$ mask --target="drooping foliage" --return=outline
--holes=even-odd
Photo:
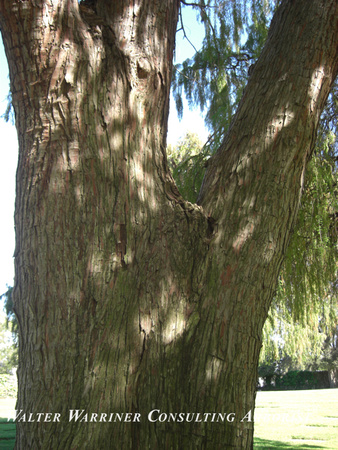
[[[281,280],[278,298],[285,299],[294,316],[305,322],[312,308],[321,308],[321,304],[315,299],[333,299],[337,294],[337,215],[338,209],[337,186],[337,167],[329,151],[328,137],[324,142],[317,143],[321,146],[308,165],[307,180],[302,198],[301,206],[291,242],[287,250],[285,262],[281,275]]]
[[[266,324],[264,332],[264,347],[261,356],[262,363],[266,364],[274,358],[281,363],[288,360],[288,367],[326,369],[334,368],[338,364],[337,345],[338,305],[337,299],[338,287],[338,269],[337,265],[338,247],[338,203],[337,128],[337,82],[333,88],[323,114],[314,155],[308,165],[306,180],[298,217],[281,272],[278,289],[270,312],[270,324]],[[272,330],[278,330],[279,339],[273,341],[270,337]]]
[[[167,152],[169,165],[178,188],[185,199],[193,203],[195,202],[203,179],[205,166],[207,160],[208,154],[197,134],[188,131],[187,134],[178,142],[176,146],[168,146]]]
[[[230,124],[233,115],[237,107],[247,81],[248,75],[261,51],[266,39],[271,18],[279,2],[275,0],[252,1],[242,0],[234,1],[224,0],[219,2],[214,0],[200,1],[192,4],[198,15],[199,20],[204,27],[205,34],[201,49],[197,50],[193,57],[175,65],[173,76],[172,86],[178,114],[183,115],[183,92],[190,106],[198,105],[203,112],[206,108],[206,124],[214,136],[208,144],[210,153],[216,149]],[[184,32],[184,7],[181,11],[180,30]],[[183,6],[190,3],[182,2]]]
[[[335,368],[338,362],[336,351],[337,349],[337,309],[334,305],[332,299],[323,299],[321,311],[317,304],[314,304],[316,311],[308,314],[306,323],[296,319],[292,310],[287,306],[286,302],[277,302],[275,297],[269,316],[263,330],[263,345],[260,357],[260,365],[259,372],[261,376],[277,374],[282,374],[290,370],[329,370]]]
[[[334,347],[337,325],[337,310],[338,194],[337,190],[338,172],[337,118],[338,110],[338,85],[336,81],[332,89],[325,109],[322,115],[315,152],[308,165],[305,183],[298,216],[280,275],[279,285],[264,332],[264,348],[261,355],[262,365],[273,361],[288,361],[285,367],[318,367],[318,362],[325,352],[334,358]],[[199,106],[202,111],[207,110],[205,119],[212,136],[197,154],[195,145],[191,142],[191,150],[187,151],[188,136],[174,149],[170,149],[171,154],[181,154],[172,167],[174,177],[181,192],[189,201],[196,201],[207,160],[219,145],[229,126],[251,72],[265,42],[272,14],[278,6],[278,1],[201,1],[190,5],[197,11],[206,33],[201,47],[192,58],[175,65],[172,83],[178,114],[182,114],[183,106],[182,95],[186,97],[190,106]],[[184,31],[184,12],[183,8],[180,28]]]

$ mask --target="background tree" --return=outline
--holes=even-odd
[[[0,398],[14,397],[15,399],[17,392],[17,381],[14,375],[18,364],[18,349],[16,344],[13,340],[13,334],[11,328],[11,324],[5,315],[0,311]]]
[[[177,186],[180,192],[185,199],[190,202],[195,203],[201,186],[205,170],[206,163],[209,156],[197,134],[188,131],[187,134],[174,146],[169,145],[167,149],[168,159],[169,166]]]
[[[74,0],[39,0],[23,2],[0,0],[0,24],[10,69],[11,89],[19,140],[19,162],[17,175],[15,276],[14,305],[19,325],[18,409],[34,412],[53,411],[61,413],[62,423],[18,422],[16,448],[109,448],[117,442],[121,448],[252,448],[253,423],[242,418],[253,410],[262,330],[275,289],[279,271],[298,209],[306,165],[314,149],[314,140],[320,116],[338,70],[337,0],[283,1],[275,14],[264,49],[254,67],[232,123],[219,149],[210,159],[196,205],[182,199],[169,171],[165,150],[172,63],[179,4],[173,0],[162,2],[112,2],[104,0],[79,3]],[[166,412],[234,413],[236,419],[217,428],[212,421],[152,422],[145,420],[150,409]],[[103,423],[68,421],[68,411],[75,408],[93,412],[140,412],[143,422],[116,422],[112,428]]]
[[[0,374],[11,374],[13,369],[17,367],[18,360],[17,349],[12,341],[10,331],[7,327],[5,321],[1,321],[0,324]]]
[[[17,345],[18,339],[18,323],[17,319],[15,315],[13,301],[13,287],[7,286],[7,288],[8,288],[6,292],[0,296],[0,299],[4,301],[4,309],[6,316],[6,326],[12,333],[15,345]]]

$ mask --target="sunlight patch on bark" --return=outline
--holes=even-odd
[[[213,356],[212,356],[207,363],[206,372],[206,379],[209,381],[216,380],[221,372],[222,368],[223,365],[221,360]]]
[[[239,252],[244,243],[251,237],[254,231],[256,225],[257,225],[258,220],[257,216],[256,218],[252,217],[247,225],[241,229],[235,237],[232,247],[236,253]]]
[[[137,326],[140,325],[141,331],[143,331],[148,336],[153,328],[153,325],[152,316],[148,314],[142,314],[141,316],[140,314],[139,325],[137,322]]]
[[[265,145],[269,146],[275,141],[278,135],[282,129],[290,125],[293,120],[295,116],[294,112],[293,112],[288,109],[288,104],[287,106],[282,107],[280,111],[276,114],[274,116],[267,126],[266,132]]]
[[[89,271],[90,274],[95,274],[102,273],[103,271],[103,262],[102,258],[100,254],[98,255],[93,254],[90,262]]]
[[[310,112],[313,112],[315,110],[320,92],[321,92],[321,88],[323,85],[323,78],[325,77],[324,68],[325,67],[321,66],[313,72],[312,76],[309,90],[308,95],[311,100],[310,103]]]
[[[49,8],[46,3],[45,5],[44,3],[44,10],[43,20],[45,27],[47,27],[53,23],[53,21],[49,13]]]
[[[166,345],[173,341],[184,332],[186,325],[184,314],[182,311],[173,311],[168,315],[168,319],[166,321],[163,332],[163,341]]]
[[[142,203],[147,203],[150,208],[154,211],[157,209],[157,202],[155,193],[155,189],[154,180],[152,176],[144,170],[140,161],[133,159],[132,162],[132,166],[129,171],[132,173],[132,177],[136,180],[137,192],[138,197]]]

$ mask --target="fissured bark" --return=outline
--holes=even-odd
[[[267,45],[256,65],[232,125],[219,151],[210,161],[197,205],[188,204],[179,193],[168,170],[165,152],[170,84],[178,7],[177,0],[153,1],[100,0],[78,4],[77,0],[0,0],[0,24],[10,69],[11,87],[19,139],[16,206],[15,307],[20,326],[19,388],[16,449],[90,449],[103,448],[176,449],[253,448],[253,415],[261,332],[276,285],[277,277],[299,202],[305,168],[313,148],[319,116],[337,71],[338,25],[337,0],[283,1],[272,23]]]

